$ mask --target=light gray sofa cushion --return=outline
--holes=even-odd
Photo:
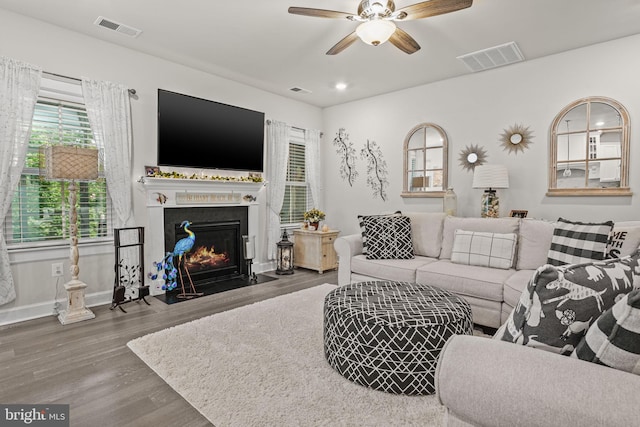
[[[443,225],[446,215],[442,213],[407,212],[403,214],[410,218],[414,250],[415,255],[437,258],[440,254],[441,249]]]
[[[535,219],[525,219],[521,220],[519,227],[518,258],[516,268],[519,270],[534,270],[547,263],[547,257],[549,249],[551,245],[555,223],[550,221]]]
[[[392,260],[388,259],[380,260],[375,260],[367,259],[366,255],[356,255],[351,260],[351,269],[352,273],[388,280],[416,282],[416,269],[423,266],[437,261],[437,259],[417,256],[413,259]]]
[[[443,232],[442,246],[440,255],[440,259],[450,259],[453,246],[455,229],[459,229],[469,231],[476,231],[496,233],[518,233],[519,218],[464,218],[447,216],[444,221]]]
[[[536,271],[534,270],[520,270],[505,280],[503,294],[504,302],[512,308],[516,306],[524,290]]]
[[[475,426],[515,426],[526,427],[549,426],[577,427],[590,426],[629,426],[638,424],[638,397],[640,393],[640,376],[563,356],[530,348],[480,337],[458,335],[451,338],[442,350],[436,372],[436,382],[437,396],[441,404],[445,405],[452,421],[461,420]],[[447,425],[462,425],[450,421]]]
[[[512,269],[506,270],[476,266],[455,264],[448,260],[440,260],[420,267],[416,272],[416,282],[437,286],[449,290],[463,296],[471,296],[483,299],[500,302],[503,301],[503,282],[517,271]]]

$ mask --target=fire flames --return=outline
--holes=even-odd
[[[188,269],[191,270],[197,270],[225,267],[230,261],[228,253],[217,254],[213,246],[208,248],[207,247],[199,246],[196,250],[186,254],[185,262]]]

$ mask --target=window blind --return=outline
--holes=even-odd
[[[308,208],[310,193],[309,195],[306,173],[305,153],[304,134],[302,130],[292,129],[289,144],[289,155],[287,169],[285,192],[283,204],[281,211],[281,224],[292,224],[304,222],[303,215]]]
[[[67,239],[69,235],[68,183],[60,181],[48,181],[40,176],[43,157],[41,148],[47,145],[57,144],[91,146],[95,146],[86,111],[83,105],[67,101],[57,100],[41,97],[36,104],[32,126],[32,131],[24,170],[13,198],[12,205],[4,224],[7,244]],[[77,191],[78,237],[82,239],[111,236],[111,206],[104,177],[92,182],[77,182]]]

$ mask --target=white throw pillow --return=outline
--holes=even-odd
[[[629,255],[636,251],[640,245],[640,225],[633,225],[629,226],[624,223],[616,223],[609,236],[606,251],[606,258],[617,258]]]
[[[512,267],[516,247],[517,237],[515,233],[500,234],[496,233],[467,231],[458,229],[455,231],[453,247],[451,255],[451,262],[460,264],[481,266],[504,269],[508,269]]]
[[[453,246],[454,234],[456,229],[479,232],[500,233],[517,233],[520,219],[508,217],[500,218],[468,218],[447,216],[444,221],[442,240],[442,245],[439,259],[450,259]]]

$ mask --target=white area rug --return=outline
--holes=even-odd
[[[398,396],[366,388],[348,381],[330,367],[324,358],[323,347],[323,297],[333,289],[334,285],[325,284],[217,314],[141,337],[128,343],[129,347],[165,381],[217,427],[244,426],[418,426],[441,425],[444,412],[434,396]]]

